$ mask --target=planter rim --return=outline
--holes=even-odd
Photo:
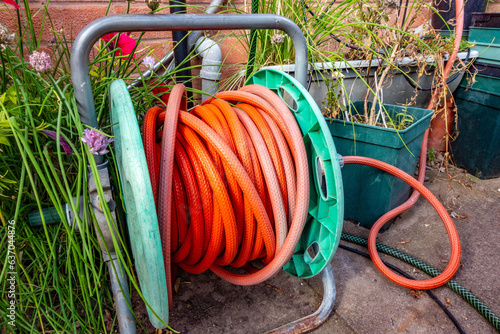
[[[341,69],[362,68],[366,68],[370,67],[377,66],[385,61],[382,59],[374,59],[370,61],[364,60],[338,61],[336,62],[322,62],[314,63],[309,65],[309,69],[313,68],[314,70],[331,69]],[[283,64],[277,65],[264,66],[263,69],[273,69],[282,71],[287,72],[293,72],[295,69],[295,64]],[[405,57],[399,60],[398,66],[409,66],[416,65],[416,61],[414,59],[407,57]],[[479,55],[479,51],[471,49],[469,57],[471,59],[477,58]],[[463,60],[467,58],[467,52],[461,52],[457,54],[457,57]],[[425,60],[430,64],[435,62],[434,58],[430,57]],[[443,56],[445,61],[449,59],[449,55],[447,54]]]
[[[417,125],[425,120],[425,117],[421,117],[423,118],[420,118],[405,129],[403,130],[397,130],[393,128],[387,128],[379,126],[349,121],[338,119],[328,118],[324,119],[328,122],[342,123],[346,125],[350,125],[373,129],[375,130],[388,132],[395,133],[404,134],[408,132],[412,127]],[[424,110],[428,110],[432,112],[432,111],[428,109],[424,109]],[[424,108],[419,108],[422,109]]]
[[[500,28],[490,27],[474,27],[472,26],[468,28],[471,30],[500,30]],[[495,14],[493,13],[482,13],[485,14]]]
[[[480,88],[474,87],[474,84],[470,85],[464,84],[460,84],[457,88],[459,87],[463,89],[465,93],[467,91],[472,91],[479,92],[483,94],[490,95],[500,98],[500,92],[493,91],[494,87],[489,87],[493,89],[491,90],[485,90]],[[476,78],[486,80],[493,80],[497,82],[500,82],[500,78],[487,75],[479,74],[481,73],[476,73]],[[455,98],[460,98],[459,94],[458,96],[455,96]],[[478,81],[477,79],[476,82]]]

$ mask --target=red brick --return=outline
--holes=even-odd
[[[0,23],[10,30],[14,32],[15,31],[17,31],[17,19],[14,11],[3,11],[3,9],[7,6],[1,5],[0,6]]]
[[[82,0],[52,0],[49,9],[56,30],[64,29],[65,35],[68,39],[75,38],[80,30],[90,22],[105,15],[108,1]],[[247,60],[246,49],[244,45],[237,45],[238,39],[234,36],[248,33],[244,30],[231,32],[214,30],[207,33],[215,40],[221,42],[222,51],[225,64],[245,64]],[[169,41],[159,47],[153,52],[159,59],[171,49],[171,32],[147,32],[142,38],[146,46],[151,47]],[[202,13],[211,0],[196,0],[189,3],[188,12],[193,13]],[[228,0],[224,5],[224,9],[244,8],[248,12],[250,0]],[[129,12],[135,14],[140,13],[144,14],[151,12],[143,0],[140,0],[131,4]],[[124,14],[126,10],[126,1],[112,2],[109,15]],[[0,22],[11,28],[15,28],[15,24],[8,12],[0,12]],[[48,42],[52,36],[50,29],[45,29],[42,35],[43,46],[51,46]],[[417,26],[429,18],[429,10],[420,13],[415,23]],[[224,67],[222,76],[226,78],[231,74],[238,71],[239,67]],[[489,4],[488,11],[500,11],[500,0],[496,0]],[[42,12],[33,18],[35,26],[39,29],[41,25]],[[30,1],[33,11],[39,8],[45,2],[41,1]],[[139,55],[147,51],[142,44],[139,48]],[[161,11],[161,13],[170,13],[168,8]],[[140,33],[133,33],[131,37],[136,38]],[[168,5],[168,1],[164,0],[163,5]],[[71,27],[73,29],[72,36],[70,36]],[[198,64],[197,60],[192,64]]]
[[[64,34],[66,38],[70,39],[70,30],[66,28],[65,24],[66,22],[65,17],[66,9],[59,7],[50,7],[48,13],[51,19],[53,26],[51,26],[47,16],[43,10],[35,13],[38,9],[31,7],[33,25],[37,31],[37,36],[39,36],[43,21],[45,15],[45,22],[43,27],[43,31],[41,35],[41,41],[50,41],[54,34],[53,30],[62,35],[61,29],[64,29]]]
[[[62,7],[65,9],[64,18],[65,24],[64,24],[66,32],[72,29],[73,33],[73,38],[75,38],[80,31],[87,25],[91,22],[97,19],[105,16],[106,10],[106,6],[104,5],[98,6],[94,5],[80,4],[69,4]]]
[[[129,14],[149,14],[151,11],[143,1],[139,1],[139,2],[131,4],[129,10]],[[166,37],[170,38],[171,34],[170,32],[155,31],[153,32],[148,32],[148,37],[151,38],[166,38]],[[115,14],[120,15],[126,14],[127,8],[126,4],[120,3],[118,4],[114,4]],[[158,13],[164,14],[168,14],[168,10],[163,10]]]

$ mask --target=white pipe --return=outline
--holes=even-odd
[[[148,70],[146,71],[132,83],[126,88],[129,90],[142,84],[142,79],[148,78],[154,73],[155,73],[161,69],[163,65],[168,64],[167,72],[171,71],[175,65],[173,62],[174,55],[173,50],[166,55],[157,63],[154,65],[153,70]],[[198,30],[190,33],[188,37],[188,41],[189,49],[193,48],[194,44],[198,41],[203,32],[204,31]],[[223,4],[224,0],[212,0],[212,1],[205,11],[206,14],[215,14],[220,6]]]
[[[221,77],[222,53],[219,45],[214,41],[205,37],[200,37],[196,43],[194,52],[202,59],[202,65],[200,73],[200,77],[202,78],[202,90],[206,93],[202,95],[202,101],[211,96],[216,94],[219,88],[218,82]]]

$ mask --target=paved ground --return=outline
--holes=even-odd
[[[261,333],[314,312],[321,302],[322,288],[320,279],[300,280],[282,273],[267,282],[253,287],[235,286],[221,280],[212,274],[192,275],[183,274],[170,319],[171,326],[182,333]],[[398,286],[381,275],[369,260],[339,248],[332,262],[336,281],[337,297],[333,314],[326,323],[312,333],[457,333],[456,329],[440,308],[424,292],[417,298],[413,297],[409,290]],[[500,267],[497,262],[500,252],[499,232],[500,212],[500,179],[478,180],[459,171],[451,171],[454,176],[451,182],[443,172],[428,171],[429,181],[425,184],[459,219],[454,219],[461,239],[462,249],[462,267],[454,278],[488,305],[495,313],[500,315]],[[444,270],[449,254],[449,244],[445,230],[436,213],[425,200],[421,199],[412,209],[401,216],[389,230],[379,236],[378,241],[413,255],[440,269]],[[495,333],[492,327],[471,307],[452,291],[447,288],[439,288],[434,291],[439,298],[457,318],[467,333]],[[393,258],[381,256],[386,260],[400,267],[418,279],[427,277]],[[368,231],[345,221],[344,231],[367,238]]]

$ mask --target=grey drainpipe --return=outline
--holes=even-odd
[[[195,53],[197,53],[198,57],[202,58],[202,68],[200,72],[200,76],[202,79],[202,91],[206,92],[202,96],[202,101],[211,96],[215,95],[218,91],[219,86],[218,83],[221,77],[221,73],[220,73],[222,61],[222,55],[220,47],[215,41],[205,37],[200,37],[196,43]]]

